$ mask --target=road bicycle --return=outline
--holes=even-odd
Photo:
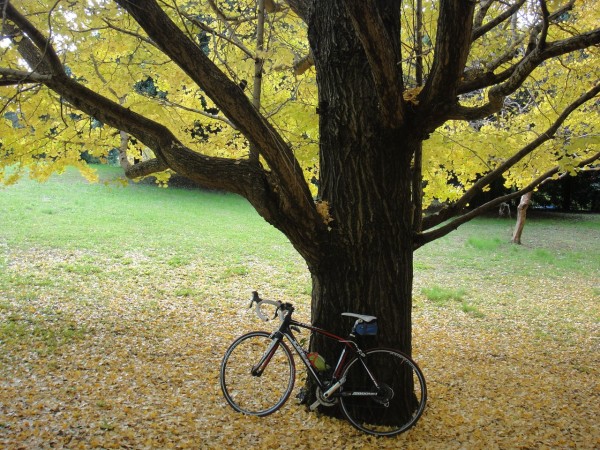
[[[239,336],[227,350],[220,365],[220,385],[225,398],[233,409],[244,414],[259,416],[266,416],[280,409],[288,399],[294,387],[296,369],[290,345],[305,366],[316,387],[316,400],[309,406],[312,411],[320,406],[327,407],[339,404],[344,415],[353,426],[366,433],[381,436],[392,436],[405,431],[415,424],[424,411],[427,395],[425,379],[417,364],[407,355],[399,351],[386,348],[375,348],[363,351],[359,346],[359,336],[371,336],[377,334],[377,317],[346,312],[342,316],[355,320],[348,338],[343,338],[320,328],[293,320],[294,306],[290,303],[261,299],[257,292],[253,292],[250,308],[254,305],[257,316],[265,321],[269,319],[262,309],[267,304],[275,307],[273,318],[279,317],[279,327],[273,332],[255,331]],[[329,367],[318,354],[303,349],[305,339],[298,341],[293,332],[300,333],[301,328],[339,342],[341,350],[335,367]]]

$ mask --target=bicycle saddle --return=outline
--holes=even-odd
[[[370,321],[376,320],[376,317],[374,316],[358,314],[354,313],[345,312],[340,315],[344,316],[353,317],[361,320],[367,323],[372,322]]]

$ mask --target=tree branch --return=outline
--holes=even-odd
[[[556,132],[572,112],[588,101],[594,98],[600,93],[600,84],[598,84],[578,98],[565,109],[548,129],[532,142],[524,147],[493,170],[486,175],[480,178],[458,201],[434,214],[423,218],[423,229],[429,229],[438,225],[463,210],[472,198],[484,188],[500,177],[504,173],[545,142],[553,138]]]
[[[309,13],[310,0],[284,0],[292,10],[299,17],[305,22],[307,22],[307,18]]]
[[[51,75],[45,74],[40,74],[35,72],[31,72],[23,71],[7,68],[0,68],[0,85],[3,86],[17,85],[29,83],[42,83],[51,79]]]
[[[79,83],[62,72],[51,74],[41,74],[26,72],[21,73],[6,69],[2,69],[5,74],[11,76],[25,76],[36,77],[48,87],[59,95],[63,101],[104,123],[135,137],[149,147],[156,154],[156,159],[132,166],[127,173],[130,177],[146,175],[169,168],[193,180],[206,187],[237,193],[248,199],[265,219],[277,224],[276,216],[280,207],[268,186],[269,175],[258,165],[245,161],[205,156],[193,151],[181,144],[168,128],[133,111],[107,98]],[[38,53],[31,51],[33,43],[25,37],[16,44],[29,65],[35,65],[39,57]],[[26,36],[40,34],[32,29]],[[48,54],[55,54],[52,48]],[[31,28],[31,24],[21,21]]]
[[[560,41],[545,44],[543,51],[538,47],[526,56],[510,71],[510,75],[506,77],[506,81],[491,88],[488,94],[488,103],[478,107],[465,107],[458,104],[451,108],[446,119],[453,120],[479,120],[497,112],[502,109],[504,100],[507,96],[513,93],[522,85],[525,80],[542,62],[551,58],[600,43],[600,28],[593,31]],[[498,77],[509,75],[506,73]]]
[[[270,223],[285,233],[309,264],[317,264],[319,257],[320,235],[327,230],[318,213],[303,172],[290,147],[267,120],[255,108],[237,84],[228,78],[182,30],[172,21],[155,0],[116,0],[138,23],[161,51],[163,52],[193,80],[259,151],[270,170],[265,170],[260,161],[223,159],[199,154],[185,147],[163,126],[131,111],[120,109],[119,105],[109,106],[102,103],[107,99],[93,92],[81,92],[84,87],[67,78],[53,79],[47,86],[58,92],[75,107],[84,111],[102,121],[137,137],[154,151],[157,159],[173,170],[188,177],[204,186],[235,192],[247,198],[261,216]],[[134,116],[129,118],[117,117],[122,114]]]
[[[125,169],[125,174],[128,178],[133,179],[138,178],[167,170],[168,166],[159,160],[155,158],[148,160],[144,161],[131,165]]]
[[[550,24],[550,14],[545,0],[539,0],[541,8],[542,14],[542,25],[541,32],[538,43],[538,47],[542,50],[545,48],[546,44],[547,37]]]
[[[298,59],[294,61],[293,66],[294,72],[296,75],[300,75],[307,71],[307,70],[314,65],[314,57],[311,50],[307,55]]]
[[[422,233],[416,233],[414,241],[414,250],[430,242],[448,234],[460,226],[487,211],[500,205],[500,204],[521,196],[534,190],[560,171],[559,167],[555,166],[534,180],[527,186],[519,190],[492,200],[454,219],[445,225],[430,231]],[[579,163],[577,167],[581,168],[599,159],[600,159],[600,152],[587,159]]]
[[[479,9],[474,16],[473,23],[473,28],[476,29],[482,26],[485,17],[490,7],[491,7],[495,0],[481,0],[479,3]]]
[[[145,176],[168,168],[194,181],[205,188],[222,190],[239,194],[247,199],[262,217],[274,226],[291,233],[291,239],[303,239],[313,242],[306,229],[282,219],[280,199],[273,191],[273,183],[270,179],[271,175],[259,165],[246,160],[235,160],[227,158],[211,157],[197,153],[181,144],[169,129],[128,109],[110,100],[65,76],[57,76],[45,83],[48,87],[59,94],[64,101],[68,102],[76,108],[115,128],[134,136],[153,150],[157,158],[130,166],[126,171],[127,177]],[[316,260],[316,243],[314,248],[308,245],[302,251],[310,262]],[[284,216],[289,221],[294,220]]]
[[[226,28],[230,31],[231,37],[227,36],[223,33],[220,33],[203,23],[195,17],[190,14],[183,14],[184,17],[192,23],[208,33],[209,33],[231,43],[237,47],[249,57],[253,59],[257,56],[247,48],[237,37],[234,31],[226,23]]]
[[[33,45],[28,49],[33,52],[35,47],[35,52],[38,60],[31,66],[34,71],[56,73],[64,73],[64,69],[62,64],[50,42],[28,19],[16,10],[8,0],[0,0],[0,7],[6,16],[2,18],[3,29],[10,26],[6,24],[4,19],[7,18],[15,24],[17,28],[26,34],[20,42],[27,41]],[[13,36],[12,40],[16,43]]]
[[[486,66],[487,71],[483,73],[478,77],[470,78],[465,77],[464,81],[460,83],[458,90],[458,94],[463,94],[474,91],[505,82],[512,76],[530,54],[532,50],[527,50],[522,59],[511,67],[498,74],[492,72],[498,67],[497,63],[505,60],[502,58]],[[535,49],[540,47],[538,36],[542,31],[544,26],[544,21],[531,29],[530,44],[527,48]],[[573,8],[575,0],[570,0],[568,3],[547,17],[547,24],[557,19],[563,14]],[[518,41],[524,40],[525,36],[522,36]],[[504,56],[507,56],[511,53],[507,52]],[[587,32],[585,35],[591,34]],[[538,42],[536,45],[536,39]]]
[[[476,21],[479,23],[477,27],[473,29],[471,36],[471,41],[474,41],[481,37],[488,32],[493,29],[506,20],[519,10],[526,0],[519,0],[502,13],[494,18],[490,20],[483,26],[479,20]]]
[[[316,263],[319,257],[318,247],[321,241],[319,236],[326,231],[304,177],[304,173],[291,148],[263,115],[255,108],[239,86],[226,76],[204,53],[169,17],[154,0],[116,0],[138,23],[163,52],[189,76],[212,100],[259,152],[269,166],[269,173],[263,169],[260,161],[237,160],[228,162],[239,168],[226,175],[231,182],[239,181],[243,194],[266,220],[284,232],[309,263]],[[176,150],[177,157],[167,161],[168,166],[181,173],[190,172],[183,150]],[[207,181],[215,183],[220,174],[214,172]],[[257,194],[251,188],[258,177]],[[216,162],[215,158],[207,158],[207,162]],[[230,191],[237,192],[236,187],[231,185]]]
[[[399,33],[399,15],[395,21],[400,9],[398,2],[387,1],[391,4],[385,6],[393,11],[392,17],[395,23],[386,25],[379,11],[383,4],[374,0],[344,0],[345,6],[351,18],[354,28],[365,52],[375,82],[375,86],[381,107],[381,116],[388,126],[397,127],[403,125],[405,110],[404,100],[402,96],[403,86],[400,48],[394,43],[398,41],[387,33]]]
[[[168,17],[155,1],[127,0],[116,1],[132,15],[161,49],[166,54],[203,89],[225,115],[230,118],[240,131],[258,147],[271,168],[282,176],[284,183],[296,190],[292,197],[300,204],[313,203],[300,167],[289,147],[267,121],[259,113],[237,85],[232,81],[192,42],[182,32]]]
[[[476,2],[461,0],[441,0],[435,49],[435,56],[429,76],[423,90],[419,96],[420,104],[426,107],[436,108],[439,104],[448,103],[454,103],[457,93],[457,88],[465,67],[470,48],[474,10]]]
[[[269,179],[281,202],[282,212],[295,220],[313,231],[320,225],[319,217],[302,170],[291,149],[268,121],[259,113],[236,83],[229,79],[204,53],[200,48],[186,36],[158,5],[156,1],[128,0],[117,0],[118,4],[128,11],[165,54],[169,56],[197,85],[201,87],[217,106],[256,147],[267,162],[271,171]]]

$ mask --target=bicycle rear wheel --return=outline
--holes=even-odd
[[[257,331],[249,333],[239,337],[232,343],[226,352],[222,361],[220,371],[220,383],[222,391],[226,400],[235,410],[248,415],[264,416],[273,413],[283,405],[293,390],[295,375],[295,364],[290,350],[282,341],[272,348],[274,342],[269,333]],[[272,349],[263,365],[264,369],[260,375],[253,375],[252,370],[263,358],[271,347]]]
[[[343,412],[349,421],[357,428],[366,433],[383,436],[391,436],[405,431],[416,423],[424,410],[427,396],[425,380],[421,371],[416,364],[407,356],[395,350],[379,348],[365,352],[366,356],[362,358],[363,364],[359,358],[355,358],[348,363],[342,375],[346,380],[340,392],[340,403]],[[378,391],[364,366],[367,367],[380,386]],[[367,394],[377,392],[376,396]]]

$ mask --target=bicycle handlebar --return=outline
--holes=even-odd
[[[267,304],[271,305],[276,306],[276,310],[273,318],[278,316],[281,323],[284,318],[284,313],[281,307],[284,304],[280,301],[275,301],[271,300],[261,299],[256,291],[253,291],[252,296],[251,302],[249,307],[252,308],[253,304],[256,303],[255,310],[256,315],[262,320],[266,322],[270,320],[267,315],[262,312],[261,307],[263,304]]]

